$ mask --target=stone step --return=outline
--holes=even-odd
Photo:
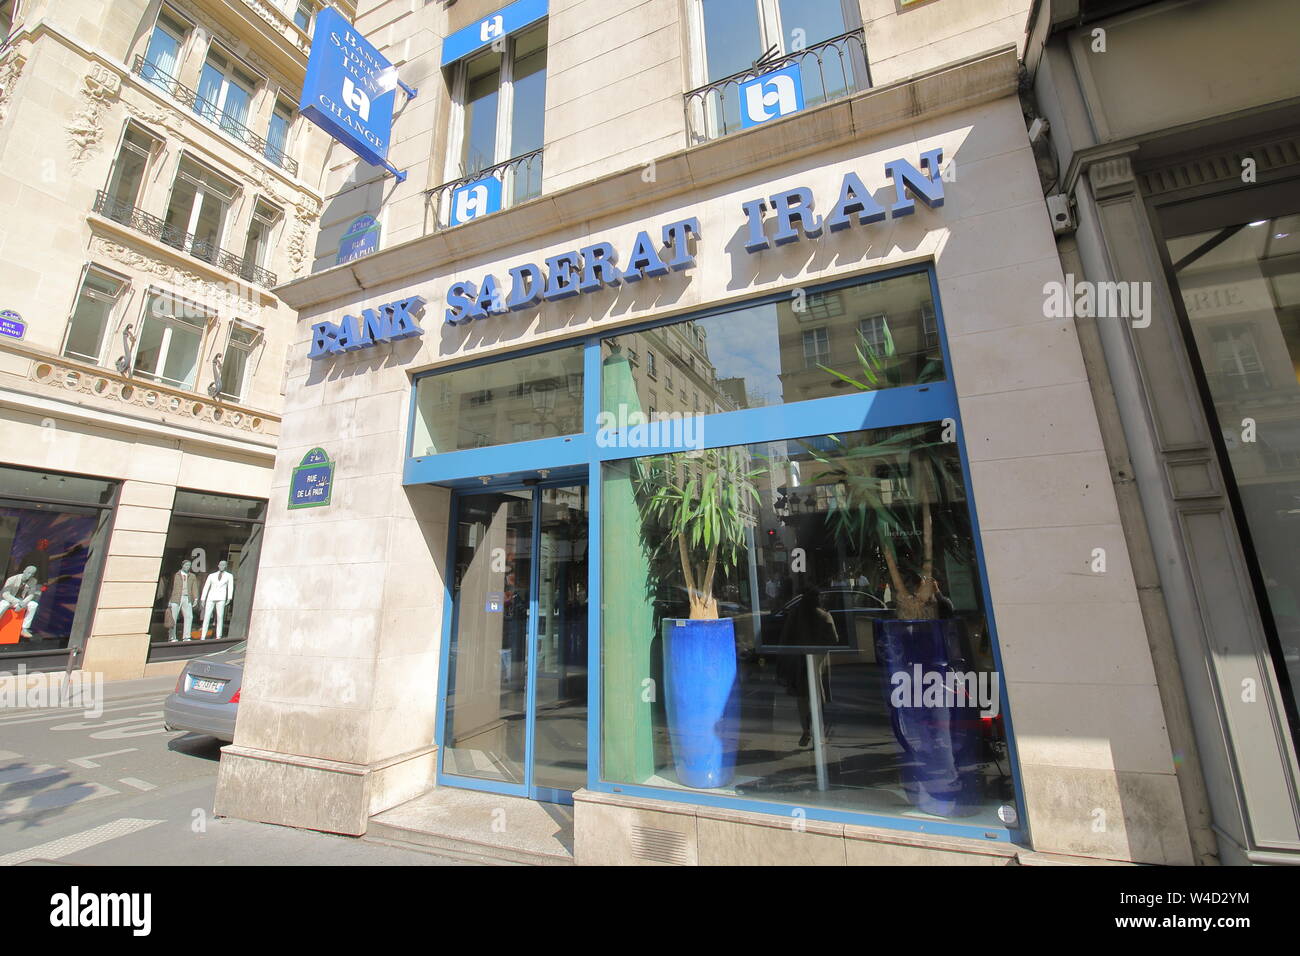
[[[491,865],[573,865],[573,807],[542,803],[522,798],[444,787],[371,817],[364,839]]]

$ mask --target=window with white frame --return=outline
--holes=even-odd
[[[929,349],[938,346],[939,342],[938,326],[934,309],[928,305],[923,305],[921,310],[923,334],[925,347]]]
[[[13,25],[18,13],[18,5],[17,0],[0,0],[0,42],[8,38],[13,30]]]
[[[110,203],[105,211],[108,216],[119,221],[129,221],[134,208],[139,205],[142,189],[150,162],[162,142],[133,123],[127,123],[111,170],[107,190]]]
[[[220,366],[221,371],[219,395],[228,401],[240,402],[244,397],[250,370],[250,358],[261,337],[260,329],[233,320],[229,326],[226,345],[223,351]]]
[[[180,388],[194,389],[204,332],[211,316],[199,306],[163,290],[151,289],[146,299],[132,366],[137,375]]]
[[[505,39],[502,50],[490,48],[457,64],[454,82],[458,111],[448,181],[467,176],[542,149],[547,63],[547,28],[544,22]],[[503,179],[506,204],[517,203],[541,194],[541,163],[539,158],[521,162],[508,170]]]
[[[194,103],[194,111],[209,121],[219,125],[228,132],[238,134],[246,127],[257,79],[249,72],[237,66],[231,56],[215,46],[210,50],[200,76],[198,94]]]
[[[292,104],[282,98],[277,98],[267,129],[265,156],[278,165],[282,165],[283,159],[287,158],[289,135],[293,120],[294,108]]]
[[[114,314],[128,285],[126,280],[95,266],[88,266],[84,273],[70,320],[62,355],[96,364],[100,363],[107,332],[111,328]]]
[[[281,220],[283,213],[279,208],[259,198],[255,204],[243,254],[245,262],[263,269],[268,269],[271,258],[273,232]]]
[[[830,44],[823,53],[813,48],[861,28],[861,17],[856,0],[688,0],[691,17],[692,69],[696,88],[718,83],[753,69],[760,61],[780,65],[794,60],[799,66],[805,106],[813,106],[867,86],[866,62],[860,42]],[[705,134],[711,138],[741,129],[739,93],[733,85],[723,97],[702,97],[695,104],[707,111]]]
[[[286,0],[286,11],[290,13],[294,23],[305,32],[310,32],[310,28],[314,14],[315,4],[309,0]]]
[[[214,261],[221,245],[226,218],[236,192],[236,185],[184,155],[180,162],[166,213],[163,241],[206,261]]]
[[[177,76],[182,50],[191,28],[188,23],[173,11],[163,6],[159,12],[145,55],[145,65],[141,73],[142,78],[158,86],[168,89]]]
[[[802,335],[805,368],[812,368],[829,363],[830,355],[828,330],[824,327],[813,329],[805,330]]]
[[[860,318],[858,325],[859,335],[876,355],[884,355],[890,352],[892,347],[892,339],[885,312]]]

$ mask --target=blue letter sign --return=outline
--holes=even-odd
[[[18,312],[7,309],[0,311],[0,335],[16,339],[23,339],[26,329],[26,324]]]
[[[304,86],[299,104],[301,113],[371,165],[382,166],[397,174],[387,162],[397,81],[395,68],[334,9],[324,6],[317,15]]]
[[[294,469],[291,482],[288,509],[294,509],[329,505],[332,491],[333,463],[321,448],[314,448],[304,456],[298,467]]]
[[[774,119],[802,111],[805,105],[799,64],[795,64],[760,76],[740,84],[739,90],[741,99],[741,128],[750,128]]]

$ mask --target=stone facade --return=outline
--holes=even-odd
[[[892,0],[862,0],[860,12],[873,73],[873,87],[754,130],[687,147],[682,94],[692,86],[687,0],[611,4],[594,0],[553,0],[550,13],[544,186],[540,198],[448,231],[434,228],[427,191],[449,180],[442,158],[452,108],[448,76],[437,68],[441,39],[495,9],[492,2],[421,6],[388,0],[361,4],[356,24],[421,92],[395,122],[393,162],[412,173],[400,186],[348,161],[328,173],[316,273],[281,290],[302,318],[289,344],[289,377],[250,652],[236,740],[223,759],[216,810],[240,817],[359,834],[372,816],[434,785],[450,494],[441,487],[403,484],[412,374],[440,366],[883,268],[933,261],[946,323],[1016,746],[1029,846],[1040,855],[1147,863],[1192,863],[1191,838],[1140,601],[1079,337],[1071,322],[1044,317],[1043,286],[1064,278],[1017,92],[1027,2],[925,3],[902,9]],[[641,826],[682,832],[681,862],[1011,862],[1011,855],[974,840],[921,841],[871,827],[811,823],[798,833],[750,815],[579,792],[575,818],[578,862],[637,862],[628,835]],[[448,285],[603,239],[628,249],[638,231],[692,216],[702,225],[697,269],[462,327],[441,323]],[[952,175],[943,207],[750,256],[741,249],[740,203],[800,184],[829,206],[850,170],[887,204],[884,162],[940,148]],[[427,298],[426,335],[318,362],[307,359],[311,325],[412,294]],[[329,508],[290,512],[284,504],[292,467],[308,449],[324,443],[338,462],[336,500]],[[342,267],[328,268],[328,250],[350,218],[368,210],[386,223],[382,251]]]
[[[270,288],[305,272],[315,246],[328,137],[295,116],[286,149],[297,171],[270,160],[255,141],[203,120],[175,88],[149,81],[141,67],[159,16],[159,0],[31,0],[20,4],[13,34],[0,59],[0,305],[21,315],[27,326],[23,339],[0,338],[0,426],[4,464],[115,480],[122,483],[101,579],[84,583],[98,593],[78,664],[113,679],[177,671],[179,661],[149,664],[149,630],[176,488],[255,498],[268,497],[284,392],[287,350],[295,334],[296,314]],[[173,75],[192,92],[210,50],[220,49],[257,81],[243,125],[264,136],[277,101],[297,103],[310,45],[309,35],[273,0],[215,5],[179,1],[166,7],[187,29]],[[161,231],[182,156],[234,186],[216,246],[240,257],[259,201],[279,210],[262,274],[240,271],[239,260],[197,254],[175,234]],[[191,384],[178,386],[118,365],[135,350],[150,290],[198,305],[207,313]],[[65,355],[65,341],[84,272],[91,265],[118,278],[125,290],[112,312],[98,357]],[[154,144],[133,204],[103,204],[128,125]],[[239,398],[213,397],[213,359],[225,351],[235,321],[255,336]]]

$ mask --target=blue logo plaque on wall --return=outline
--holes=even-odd
[[[294,469],[290,487],[290,492],[288,505],[289,509],[324,506],[329,506],[332,491],[333,463],[322,448],[314,448],[303,457],[299,466]]]
[[[26,324],[22,319],[20,314],[14,310],[0,310],[0,335],[14,339],[21,339],[25,336]]]
[[[455,226],[499,210],[502,205],[502,182],[494,176],[487,176],[456,188],[451,195],[450,225]]]
[[[740,85],[741,127],[747,129],[778,118],[802,111],[805,106],[800,67],[796,64],[761,75]]]
[[[336,264],[343,264],[371,254],[379,247],[380,227],[375,217],[371,215],[363,215],[352,222],[340,241]]]

